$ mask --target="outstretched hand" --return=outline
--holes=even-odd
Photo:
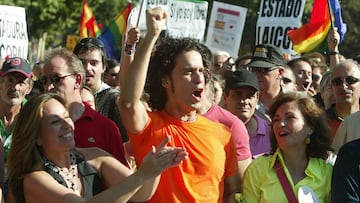
[[[153,178],[159,175],[164,171],[170,167],[173,167],[178,165],[182,163],[188,156],[188,154],[184,148],[180,147],[171,147],[167,146],[168,143],[171,137],[167,136],[163,140],[156,149],[153,145],[151,152],[148,153],[143,160],[139,169],[138,172],[149,178]]]

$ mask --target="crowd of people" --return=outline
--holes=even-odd
[[[171,203],[198,202],[250,203],[269,202],[315,202],[328,203],[360,202],[360,162],[358,132],[360,88],[360,67],[357,61],[343,57],[339,52],[340,37],[335,27],[328,32],[328,57],[318,53],[312,53],[289,59],[276,47],[266,44],[257,44],[251,54],[233,58],[224,50],[212,51],[199,41],[189,38],[168,38],[161,35],[168,15],[161,7],[146,10],[147,33],[140,41],[140,29],[132,28],[127,30],[119,63],[106,57],[103,43],[98,38],[84,38],[79,41],[72,52],[62,48],[50,50],[44,60],[31,67],[27,60],[19,57],[6,58],[1,66],[0,83],[0,170],[1,202],[16,203],[29,202],[167,202]]]

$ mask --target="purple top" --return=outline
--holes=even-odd
[[[249,140],[250,145],[250,149],[253,156],[255,158],[265,153],[269,153],[271,151],[271,147],[270,136],[272,132],[271,123],[266,120],[262,118],[255,114],[253,114],[254,117],[258,125],[258,127],[256,131],[253,135],[250,135],[250,142]]]

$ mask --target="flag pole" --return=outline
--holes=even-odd
[[[141,17],[142,8],[143,6],[144,0],[141,0],[141,3],[138,16],[136,26],[137,28],[139,26],[139,22]]]

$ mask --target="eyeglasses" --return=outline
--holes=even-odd
[[[346,83],[346,85],[351,85],[356,83],[360,81],[360,79],[357,78],[352,76],[348,76],[344,78],[344,79],[340,77],[335,78],[331,80],[331,84],[335,86],[339,86],[343,84],[344,80]]]
[[[42,80],[40,80],[43,85],[45,85],[49,83],[54,84],[58,84],[62,81],[61,80],[69,76],[76,75],[73,73],[71,74],[65,75],[63,76],[53,75],[49,77],[45,77],[45,76],[40,79]]]
[[[74,49],[74,53],[78,53],[81,48],[86,45],[93,45],[99,48],[103,49],[104,47],[104,43],[100,40],[96,38],[84,38],[80,40],[77,44]]]
[[[265,73],[269,72],[273,70],[275,70],[279,68],[279,66],[275,66],[270,68],[258,67],[248,67],[248,70],[254,72],[258,72]]]
[[[292,80],[286,77],[282,77],[282,80],[284,84],[287,84],[292,82]]]

